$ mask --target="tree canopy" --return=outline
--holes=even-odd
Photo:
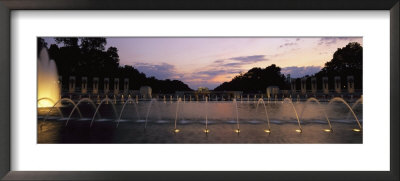
[[[106,51],[107,42],[105,38],[100,38],[93,37],[89,38],[55,38],[56,44],[51,44],[48,49],[50,58],[54,60],[56,63],[59,75],[63,76],[63,87],[67,87],[67,77],[72,76],[76,76],[80,77],[84,76],[91,77],[98,77],[101,79],[106,77],[111,78],[130,78],[130,89],[138,90],[140,86],[146,85],[152,87],[153,93],[173,93],[176,91],[187,91],[192,90],[185,84],[178,80],[159,80],[154,77],[148,77],[143,73],[140,72],[132,66],[127,65],[125,66],[120,66],[119,63],[120,59],[118,53],[118,48],[110,46]],[[47,47],[47,43],[42,38],[38,38],[38,51],[40,51],[41,47]],[[101,80],[100,82],[100,89],[103,85]],[[79,79],[77,79],[77,83],[79,83]],[[89,88],[90,86],[90,80],[89,78]],[[120,84],[121,88],[124,85]]]
[[[331,80],[333,80],[335,76],[340,76],[341,78],[343,88],[347,80],[347,76],[354,76],[354,80],[355,84],[354,85],[356,89],[362,89],[363,59],[363,48],[359,43],[355,42],[351,42],[342,48],[338,48],[336,52],[333,55],[332,59],[328,62],[326,62],[322,70],[314,75],[319,81],[323,77],[327,77]],[[328,81],[330,82],[329,87],[333,87],[333,81]]]
[[[339,48],[337,50],[330,61],[326,62],[324,67],[317,73],[313,75],[307,75],[296,79],[296,88],[300,90],[300,78],[316,76],[317,80],[317,88],[322,90],[322,77],[328,77],[329,81],[329,87],[333,88],[334,80],[333,82],[335,76],[341,76],[342,88],[346,87],[347,76],[354,76],[354,83],[355,89],[362,89],[362,70],[363,50],[361,45],[356,42],[350,42],[345,47]],[[273,64],[263,69],[261,68],[252,68],[247,73],[238,75],[228,82],[223,83],[214,89],[219,91],[230,90],[243,91],[247,93],[260,92],[264,92],[268,86],[279,86],[280,89],[290,89],[289,83],[281,72],[281,68]],[[310,78],[307,81],[307,89],[311,89]]]
[[[265,92],[266,88],[269,86],[279,86],[281,89],[286,88],[285,77],[281,72],[281,68],[273,64],[263,69],[258,67],[250,69],[247,73],[239,75],[235,77],[229,82],[225,82],[213,90],[218,91],[243,91],[247,93]]]

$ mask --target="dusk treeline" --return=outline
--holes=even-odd
[[[342,89],[346,89],[347,83],[347,76],[354,76],[354,85],[355,89],[362,89],[362,68],[363,50],[361,45],[356,42],[351,42],[344,47],[337,50],[330,61],[325,63],[325,66],[317,73],[313,75],[309,75],[296,79],[296,89],[301,90],[301,78],[308,77],[307,82],[307,90],[311,90],[311,77],[317,77],[317,89],[322,91],[322,77],[328,77],[329,85],[329,89],[334,89],[334,76],[340,76]],[[247,73],[241,74],[235,77],[229,82],[225,82],[213,90],[222,91],[229,91],[227,90],[243,91],[246,93],[250,93],[265,92],[268,86],[277,86],[281,89],[290,89],[290,83],[285,75],[281,74],[281,68],[276,66],[277,65],[273,64],[265,68],[252,68]]]
[[[132,66],[127,65],[123,67],[119,65],[119,60],[118,49],[114,47],[105,48],[107,43],[106,38],[92,38],[54,38],[57,44],[51,44],[49,48],[47,44],[42,38],[38,38],[38,54],[42,47],[48,48],[50,59],[53,59],[56,63],[59,75],[63,77],[63,87],[65,90],[68,86],[68,80],[69,76],[77,76],[76,82],[78,87],[80,87],[80,77],[84,76],[88,77],[88,87],[92,88],[92,77],[99,77],[99,89],[103,89],[103,81],[105,77],[110,78],[110,88],[113,89],[113,78],[120,78],[120,90],[124,87],[122,83],[124,78],[130,78],[129,89],[134,90],[138,90],[142,86],[148,85],[152,88],[153,93],[173,93],[176,91],[190,91],[191,89],[184,82],[177,80],[159,80],[154,77],[148,77],[143,73],[140,72]]]
[[[225,82],[213,90],[220,91],[242,91],[246,93],[258,93],[265,92],[267,87],[272,85],[287,89],[289,87],[286,85],[285,76],[281,72],[281,68],[276,66],[277,65],[273,64],[263,69],[261,68],[254,68],[250,69],[247,73],[241,74],[235,77],[229,82]]]

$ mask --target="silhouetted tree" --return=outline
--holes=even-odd
[[[98,50],[101,51],[105,50],[105,47],[107,43],[106,38],[101,38],[95,37],[97,38],[92,37],[90,38],[80,38],[81,44],[81,49],[84,51]]]
[[[363,48],[359,43],[355,42],[351,42],[342,48],[338,48],[336,52],[333,55],[331,61],[325,63],[325,65],[320,72],[316,73],[315,76],[318,80],[319,84],[318,89],[322,89],[321,85],[322,77],[328,77],[329,81],[329,87],[333,87],[334,83],[333,82],[335,76],[341,76],[341,82],[342,88],[345,88],[347,80],[347,76],[353,75],[355,84],[354,85],[356,89],[362,89],[362,76],[363,70],[362,72],[363,58]]]
[[[78,45],[78,38],[55,38],[56,43],[58,44],[62,43],[64,46],[69,47],[75,47],[73,46],[77,47]]]
[[[123,78],[130,78],[130,89],[134,89],[136,90],[145,85],[152,87],[154,93],[173,93],[176,91],[188,91],[192,90],[187,85],[180,81],[176,80],[171,81],[169,80],[159,80],[154,77],[148,77],[143,73],[140,72],[132,66],[126,65],[123,67],[119,66],[119,60],[118,49],[115,47],[109,47],[105,52],[105,47],[107,43],[106,38],[55,38],[56,43],[60,45],[52,44],[49,49],[49,55],[51,59],[55,60],[58,70],[59,75],[63,76],[63,86],[65,89],[68,85],[68,76],[77,76],[98,77],[100,78],[99,87],[103,88],[103,78],[107,77],[112,78],[120,78],[122,83]],[[89,89],[92,86],[90,77],[88,84]],[[78,77],[77,82],[77,86],[79,86],[80,80]],[[124,85],[120,82],[120,90]],[[45,42],[38,39],[38,43]],[[113,88],[113,84],[110,84],[110,88]]]
[[[225,82],[213,90],[220,91],[243,91],[247,93],[252,93],[265,92],[268,86],[279,86],[281,89],[286,88],[285,76],[280,72],[282,69],[274,64],[263,69],[258,67],[250,69],[247,73],[241,74],[235,77],[229,82]]]

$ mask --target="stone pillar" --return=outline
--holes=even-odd
[[[316,94],[317,90],[317,81],[316,77],[312,77],[311,80],[311,89],[313,94]]]
[[[114,78],[114,93],[115,95],[119,94],[119,78]]]
[[[341,80],[340,76],[335,76],[334,78],[335,92],[337,93],[341,93]]]
[[[322,83],[323,93],[325,94],[329,94],[329,84],[328,77],[322,77]]]
[[[290,80],[291,84],[291,91],[292,93],[296,93],[296,79],[292,79]]]
[[[87,92],[87,77],[82,77],[81,80],[81,92],[82,94],[86,94]]]
[[[301,81],[301,92],[302,94],[306,94],[306,90],[307,92],[306,88],[306,84],[307,78],[302,78]]]
[[[104,78],[104,92],[106,95],[109,91],[109,78]]]
[[[347,84],[348,88],[347,86],[348,90],[348,93],[354,93],[355,90],[354,85],[354,76],[347,76]]]
[[[98,77],[94,77],[93,80],[93,94],[98,94],[99,79]]]
[[[75,92],[75,88],[76,80],[75,76],[70,76],[69,79],[69,93],[74,93]]]
[[[124,94],[127,94],[129,90],[129,80],[130,79],[126,78],[124,80]]]

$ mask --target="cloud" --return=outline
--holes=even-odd
[[[265,57],[265,55],[251,55],[253,56],[249,56],[233,57],[228,60],[233,60],[242,62],[251,63],[267,60]]]
[[[237,69],[229,69],[231,70],[223,69],[209,69],[211,70],[206,70],[197,72],[194,74],[201,75],[206,75],[206,77],[212,77],[220,75],[229,74],[240,73],[241,70]]]
[[[213,62],[218,64],[220,63],[223,63],[225,61],[222,59],[218,59],[220,60],[216,60]]]
[[[316,73],[320,71],[322,67],[318,66],[304,66],[302,67],[292,66],[290,67],[284,67],[281,69],[281,73],[286,75],[290,74],[292,78],[297,78],[302,77],[306,75],[311,75]]]
[[[243,65],[252,64],[250,63],[255,63],[263,61],[268,61],[268,58],[267,60],[266,55],[250,55],[252,56],[247,56],[231,57],[231,58],[215,60],[211,66],[216,67],[224,67],[235,68],[239,68]]]
[[[290,42],[292,43],[285,43],[279,46],[279,48],[287,47],[292,46],[294,46],[298,44],[294,42]],[[296,41],[298,41],[297,39]]]
[[[318,45],[324,45],[329,46],[335,44],[339,41],[352,41],[359,38],[354,37],[322,37],[324,38],[320,38],[319,42],[318,40]]]
[[[163,80],[164,79],[178,79],[182,77],[183,75],[179,73],[175,70],[175,66],[167,63],[156,64],[142,63],[134,63],[134,65],[133,66],[139,70],[141,72],[145,73],[147,77],[148,76],[154,76],[155,78]]]
[[[214,61],[210,64],[193,72],[184,74],[180,79],[186,83],[192,88],[196,89],[200,85],[209,87],[211,90],[217,86],[222,83],[218,80],[231,79],[233,74],[238,74],[245,70],[241,66],[246,65],[264,61],[268,61],[265,55],[251,55],[249,56],[240,56],[227,58],[223,59],[219,59]],[[174,70],[171,67],[167,66],[165,67],[159,67],[168,70]],[[152,70],[154,73],[154,65],[152,65]],[[164,74],[171,73],[171,71],[168,72]]]

